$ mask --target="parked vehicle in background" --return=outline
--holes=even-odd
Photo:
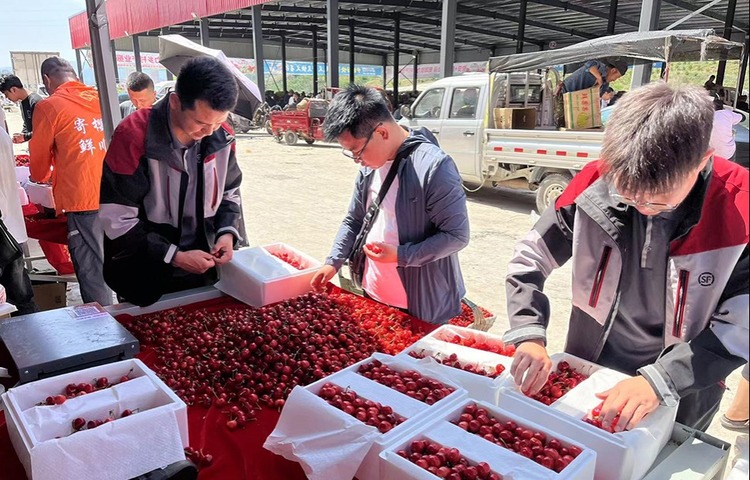
[[[176,82],[172,80],[173,81],[164,81],[156,83],[155,87],[156,97],[157,101],[163,97],[169,92],[174,90],[174,87]]]
[[[555,99],[553,93],[561,79],[554,66],[576,64],[597,58],[624,58],[632,65],[636,59],[657,62],[717,60],[722,57],[733,61],[740,58],[743,45],[714,35],[712,30],[636,32],[600,38],[559,49],[490,58],[489,74],[476,73],[444,78],[426,87],[411,107],[402,107],[400,124],[416,127],[426,126],[438,139],[442,149],[452,156],[464,181],[476,185],[499,185],[536,191],[536,209],[541,212],[561,194],[575,175],[586,163],[599,157],[603,135],[602,128],[582,130],[556,129],[553,111]]]
[[[270,127],[273,135],[279,143],[283,140],[287,145],[295,145],[300,137],[308,144],[312,144],[317,140],[323,140],[324,138],[322,126],[325,119],[329,101],[321,99],[305,99],[308,101],[301,104],[295,109],[274,111],[270,112]]]

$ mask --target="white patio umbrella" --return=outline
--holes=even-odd
[[[184,63],[189,59],[201,56],[207,56],[215,58],[222,62],[233,74],[238,82],[239,90],[239,98],[233,113],[252,119],[256,109],[261,104],[263,97],[257,85],[246,77],[237,67],[233,65],[222,51],[205,47],[181,36],[173,34],[159,36],[159,45],[160,63],[177,76]]]

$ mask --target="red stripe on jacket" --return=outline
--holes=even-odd
[[[136,170],[142,158],[145,154],[147,129],[152,109],[146,108],[137,110],[123,119],[116,129],[105,158],[106,165],[115,173],[122,175],[132,175]]]

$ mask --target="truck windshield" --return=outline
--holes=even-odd
[[[440,115],[441,106],[442,106],[445,89],[441,88],[436,88],[427,91],[419,102],[414,108],[414,117],[419,118],[438,118]]]

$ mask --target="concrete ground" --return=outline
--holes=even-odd
[[[237,154],[243,174],[242,193],[247,231],[251,245],[262,245],[277,242],[287,243],[320,260],[325,258],[348,205],[358,167],[349,159],[343,156],[338,145],[319,143],[309,146],[301,141],[295,146],[281,145],[264,132],[237,135]],[[478,192],[468,194],[468,207],[471,224],[471,242],[459,255],[469,298],[498,315],[491,332],[502,334],[508,326],[506,318],[504,277],[515,244],[533,224],[534,195],[529,192],[502,189],[484,188]],[[567,333],[567,319],[570,312],[571,268],[567,265],[552,273],[545,286],[545,291],[551,299],[552,316],[548,333],[550,353],[562,351]],[[718,418],[727,409],[740,378],[739,369],[727,379],[728,390],[719,413],[707,433],[730,443],[734,442],[736,434],[721,427]],[[7,116],[11,133],[21,131],[20,113],[16,110]],[[80,303],[75,287],[69,293],[69,302]],[[17,153],[27,149],[27,144],[15,146]]]

